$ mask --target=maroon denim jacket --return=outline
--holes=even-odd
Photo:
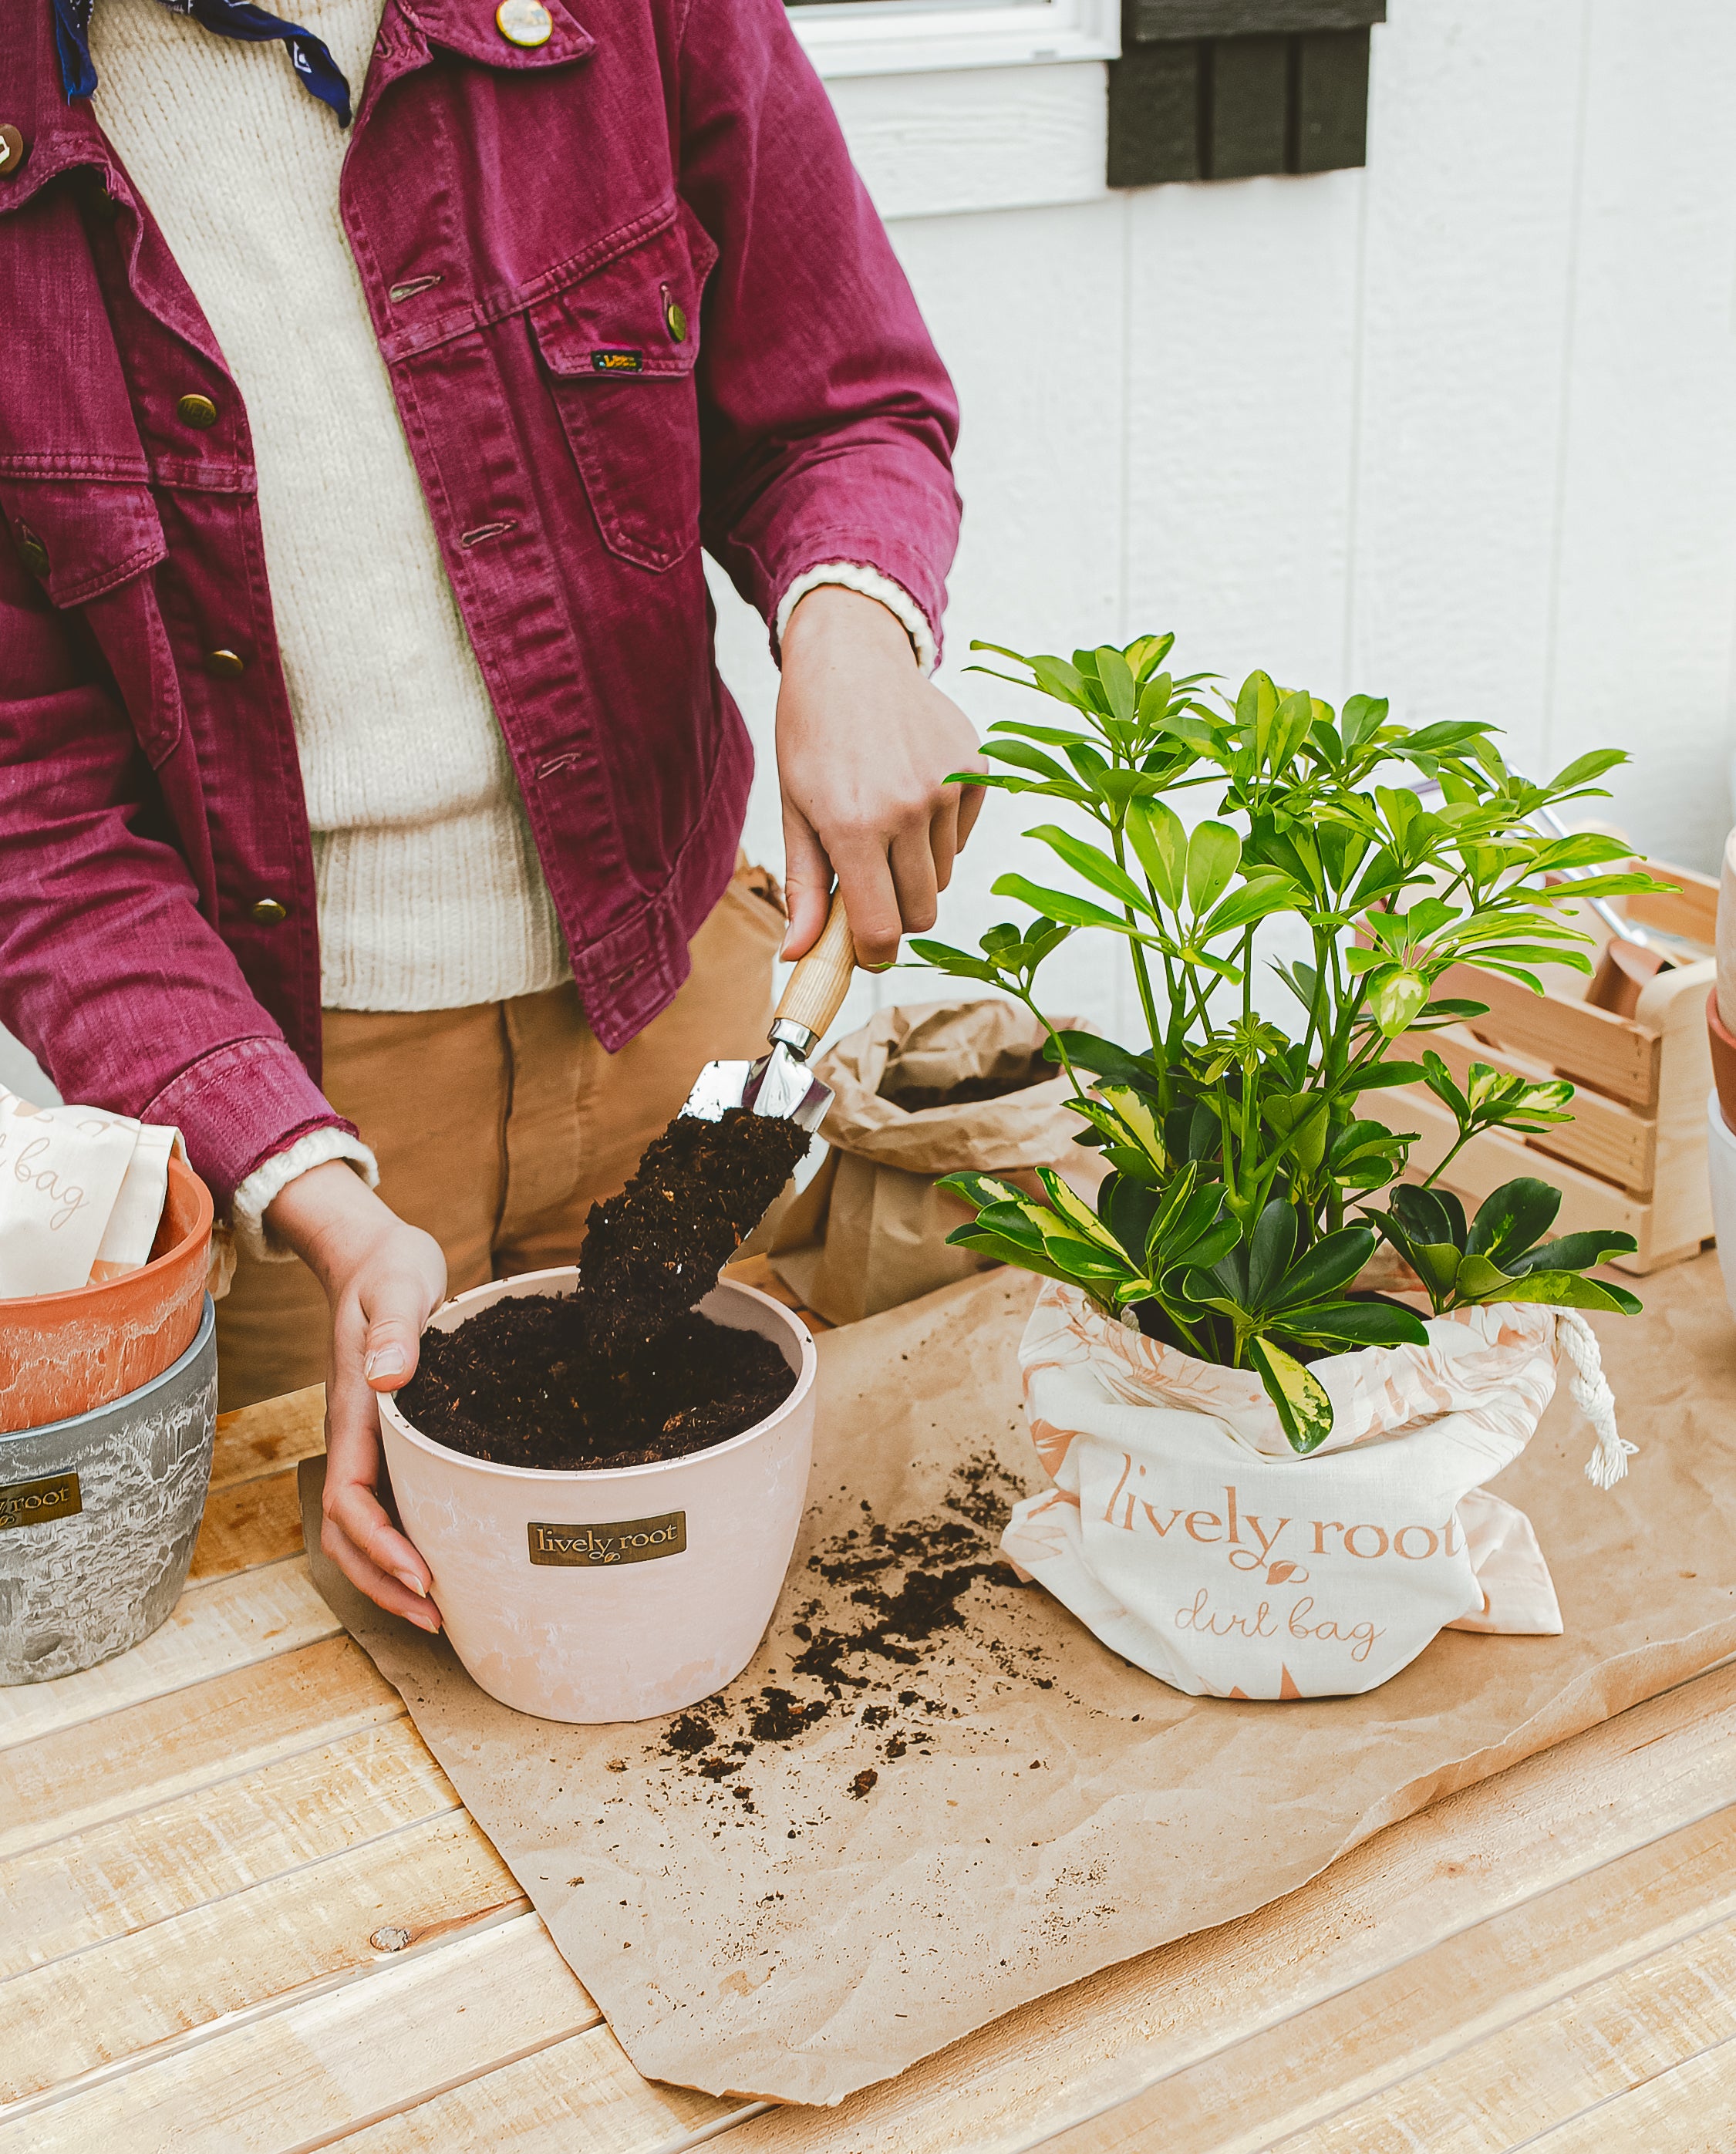
[[[507,43],[488,0],[388,0],[343,172],[341,212],[452,584],[508,745],[590,1023],[613,1050],[666,1005],[687,972],[686,945],[729,880],[753,767],[745,728],[714,667],[702,543],[763,615],[804,569],[840,558],[871,564],[911,591],[937,629],[957,525],[952,389],[779,0],[548,0],[554,34],[536,50]],[[335,1115],[319,1091],[319,962],[308,821],[266,579],[248,418],[207,323],[87,103],[64,100],[47,0],[8,0],[0,11],[0,115],[25,144],[0,170],[0,511],[11,543],[0,547],[0,1017],[34,1050],[64,1095],[180,1126],[221,1204],[258,1162]],[[206,670],[218,648],[246,661],[240,678]]]

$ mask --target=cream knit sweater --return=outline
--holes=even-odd
[[[282,46],[228,41],[151,0],[98,0],[92,23],[96,115],[157,218],[243,392],[253,429],[267,560],[314,840],[322,951],[322,998],[328,1008],[406,1011],[463,1005],[541,990],[569,977],[564,943],[536,857],[509,758],[454,601],[339,214],[339,174],[348,137],[330,110],[301,89]],[[378,25],[380,0],[299,0],[288,13],[325,40],[358,95]]]
[[[161,227],[243,395],[253,434],[267,564],[313,837],[325,1007],[404,1012],[462,1006],[539,992],[570,978],[568,955],[504,742],[450,587],[338,210],[340,167],[349,137],[330,110],[301,89],[282,46],[229,41],[151,0],[97,0],[91,28],[95,114]],[[295,1174],[341,1156],[377,1179],[371,1153],[339,1131],[319,1131],[263,1164],[237,1192],[233,1218],[243,1248],[263,1253],[262,1212]],[[286,13],[324,40],[359,102],[382,0],[297,0]],[[932,628],[910,595],[871,568],[835,563],[807,571],[781,595],[776,628],[815,584],[843,583],[880,600],[904,623],[926,671],[935,656]]]

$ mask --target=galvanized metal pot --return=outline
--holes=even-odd
[[[43,1682],[94,1665],[135,1645],[168,1618],[186,1580],[208,1487],[216,1417],[217,1365],[213,1304],[207,1295],[192,1344],[161,1374],[138,1389],[97,1409],[35,1429],[0,1435],[0,1685]]]

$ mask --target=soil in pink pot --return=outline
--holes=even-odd
[[[590,1212],[576,1294],[501,1299],[453,1330],[426,1334],[416,1375],[398,1396],[399,1411],[429,1439],[482,1461],[540,1470],[600,1471],[678,1458],[725,1442],[767,1418],[789,1397],[798,1379],[785,1357],[767,1336],[712,1321],[692,1306],[714,1286],[719,1269],[758,1222],[810,1141],[795,1123],[733,1109],[714,1122],[680,1115],[650,1147],[625,1190]]]
[[[575,1330],[572,1299],[542,1295],[499,1301],[452,1332],[426,1334],[417,1374],[399,1396],[400,1408],[422,1433],[452,1449],[493,1462],[548,1470],[599,1470],[671,1460],[723,1442],[773,1414],[793,1390],[797,1376],[771,1340],[689,1313],[636,1354],[605,1371]]]

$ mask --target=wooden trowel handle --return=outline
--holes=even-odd
[[[851,930],[841,891],[834,891],[828,919],[819,938],[796,963],[776,1010],[774,1023],[802,1027],[817,1041],[830,1026],[848,993],[855,967],[855,952]]]

